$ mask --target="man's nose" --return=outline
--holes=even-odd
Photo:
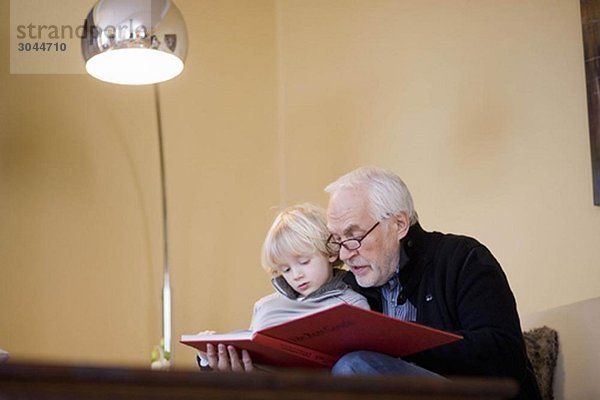
[[[358,249],[350,250],[343,246],[341,246],[339,252],[339,257],[342,261],[346,262],[345,261],[350,259],[358,253]]]

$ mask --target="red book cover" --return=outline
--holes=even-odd
[[[345,304],[341,304],[313,314],[255,332],[245,331],[212,335],[183,335],[180,342],[205,352],[207,343],[219,343],[230,344],[240,349],[247,349],[255,363],[276,366],[299,367],[330,367],[343,355],[351,351],[362,350],[376,351],[397,357],[401,357],[459,340],[461,336],[439,330],[415,323],[397,319],[372,311]]]

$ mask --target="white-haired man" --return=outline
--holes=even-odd
[[[324,189],[331,195],[327,212],[328,228],[331,234],[327,244],[339,253],[339,258],[352,270],[348,284],[368,298],[371,308],[396,318],[411,321],[463,335],[463,340],[401,359],[377,353],[361,351],[350,353],[342,357],[333,368],[333,374],[385,374],[390,373],[436,377],[464,375],[513,377],[520,384],[519,399],[539,399],[540,395],[532,368],[527,357],[514,297],[500,265],[486,247],[472,238],[424,231],[420,226],[409,190],[400,178],[391,171],[370,167],[362,167],[342,176]]]

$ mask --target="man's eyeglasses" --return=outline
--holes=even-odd
[[[359,249],[361,246],[361,242],[381,223],[378,220],[361,238],[352,238],[344,240],[340,242],[333,241],[333,235],[330,235],[327,241],[327,246],[332,253],[338,253],[343,246],[347,250],[351,251]]]

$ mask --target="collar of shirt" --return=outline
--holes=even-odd
[[[416,307],[408,301],[402,301],[399,305],[398,300],[399,296],[403,289],[399,277],[400,271],[408,264],[409,259],[403,248],[401,250],[399,263],[396,271],[388,282],[379,289],[382,297],[382,310],[384,314],[398,319],[412,321],[416,321]]]
[[[399,272],[408,264],[409,260],[408,256],[406,255],[406,251],[402,248],[400,252],[400,260],[395,272],[388,281],[387,283],[382,286],[382,290],[392,292],[400,285],[399,278]],[[400,286],[400,291],[402,288]]]

